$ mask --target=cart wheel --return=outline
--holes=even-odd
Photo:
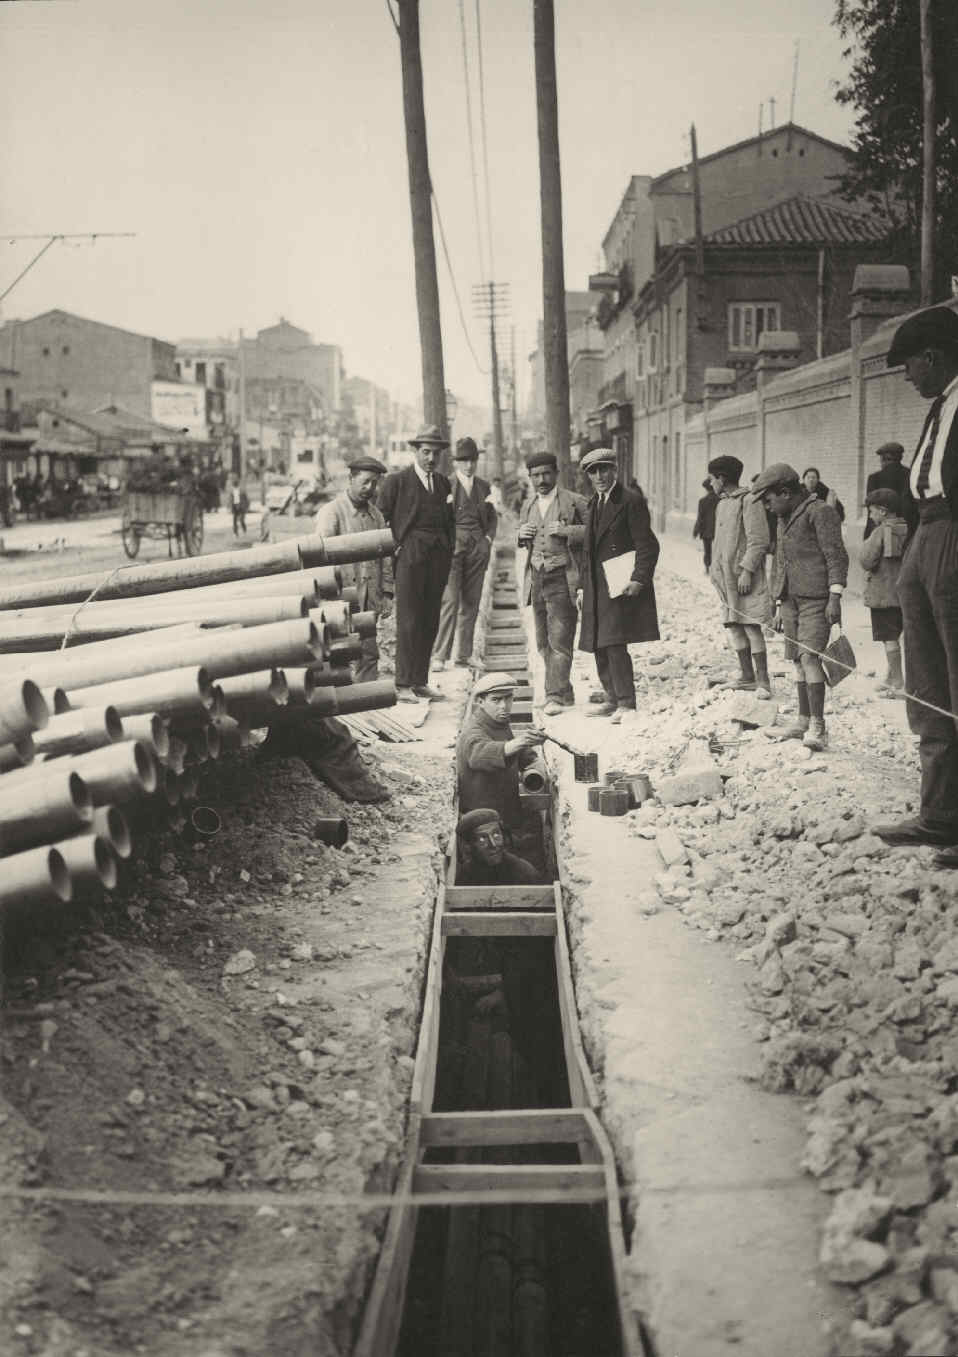
[[[141,539],[141,533],[137,525],[124,518],[121,528],[121,534],[124,551],[131,560],[138,555]]]
[[[193,556],[201,553],[204,536],[203,514],[199,505],[195,504],[185,523],[183,528],[185,548],[188,555]]]

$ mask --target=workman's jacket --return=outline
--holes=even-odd
[[[482,708],[476,707],[462,728],[457,745],[457,768],[460,816],[472,810],[485,808],[497,811],[505,829],[515,831],[521,826],[524,816],[519,797],[519,773],[536,760],[537,752],[533,747],[506,757],[504,750],[505,743],[515,737],[510,723],[493,721]]]
[[[321,536],[340,536],[359,532],[384,529],[386,525],[383,515],[375,504],[355,505],[347,491],[343,490],[331,500],[321,505],[315,517],[315,532]],[[371,560],[339,563],[344,586],[358,588],[361,610],[373,610],[378,614],[382,611],[384,595],[393,593],[391,558],[382,557]]]
[[[859,550],[860,562],[866,573],[863,601],[868,608],[900,608],[897,590],[897,579],[909,533],[907,521],[901,516],[890,515],[877,528],[862,544]]]
[[[457,885],[515,885],[542,884],[542,878],[530,862],[514,853],[504,849],[501,861],[495,866],[489,865],[474,857],[462,866],[459,872]]]
[[[827,598],[832,584],[845,586],[847,582],[848,557],[842,537],[841,521],[836,510],[814,496],[806,494],[787,518],[780,519],[777,537],[771,588],[772,596],[776,601],[789,597]]]
[[[581,553],[588,501],[582,496],[559,486],[544,523],[541,516],[538,496],[533,494],[521,504],[518,527],[531,523],[542,532],[547,549],[554,554],[554,559],[543,561],[547,568],[564,568],[572,601],[580,585]],[[535,548],[533,543],[530,547],[520,546],[519,550],[525,555],[522,589],[523,606],[531,605],[531,569]],[[548,530],[553,524],[571,527],[568,538],[551,537]]]

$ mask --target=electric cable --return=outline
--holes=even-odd
[[[444,256],[456,302],[460,321],[467,344],[478,369],[482,375],[489,375],[489,369],[483,368],[474,348],[466,323],[464,312],[449,253],[437,198],[434,187],[430,184],[430,190]]]
[[[483,63],[480,6],[480,0],[475,0],[479,83],[480,117],[485,188],[489,274],[490,279],[495,276],[494,250],[493,246],[490,180],[488,160],[488,146]]]
[[[476,232],[480,277],[485,279],[491,275],[487,272],[483,247],[478,177],[475,151],[469,63],[464,0],[458,0],[463,61],[465,101]]]

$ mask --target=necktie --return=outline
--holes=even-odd
[[[430,495],[433,493],[433,478],[431,473],[427,473],[427,488]]]
[[[919,497],[924,497],[929,485],[931,468],[940,421],[940,417],[944,399],[943,395],[939,395],[933,402],[929,412],[929,431],[919,468],[916,486]]]

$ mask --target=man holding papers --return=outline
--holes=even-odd
[[[598,676],[606,696],[606,702],[588,714],[609,717],[613,723],[620,723],[625,712],[635,710],[636,700],[629,644],[658,640],[659,635],[653,576],[660,549],[643,495],[618,483],[615,452],[605,447],[591,450],[580,462],[595,492],[589,502],[583,547],[582,613],[579,648],[595,655]]]

